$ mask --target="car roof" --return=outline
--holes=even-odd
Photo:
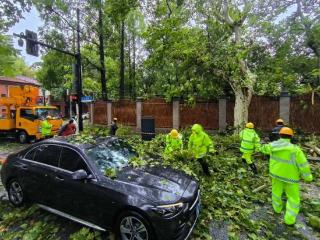
[[[112,141],[114,141],[119,138],[109,136],[107,137],[98,137],[95,139],[93,140],[96,142],[90,143],[83,143],[75,141],[71,138],[58,136],[59,137],[56,137],[48,139],[41,141],[41,143],[51,143],[67,145],[68,146],[72,146],[82,150],[93,147],[94,146],[100,143]]]

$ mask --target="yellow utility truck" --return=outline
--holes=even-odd
[[[39,90],[37,87],[29,86],[9,86],[9,97],[0,97],[0,106],[5,109],[0,114],[0,135],[15,137],[20,143],[25,143],[31,140],[38,140],[42,138],[41,131],[41,123],[47,116],[51,116],[50,122],[52,125],[52,136],[58,132],[63,122],[58,108],[51,106],[43,106],[37,105],[39,98]]]

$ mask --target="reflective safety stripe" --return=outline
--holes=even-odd
[[[285,159],[278,157],[277,157],[273,155],[270,156],[270,160],[274,160],[278,162],[284,163],[292,165],[296,165],[295,157],[295,153],[292,153],[290,159],[290,160]]]
[[[292,207],[294,209],[298,209],[299,210],[300,209],[300,205],[298,205],[294,203],[293,203],[290,201],[288,201],[288,202],[291,208]]]
[[[274,178],[276,178],[283,181],[291,183],[299,183],[299,180],[295,180],[287,178],[282,177],[271,173],[269,175]]]
[[[287,213],[293,217],[295,217],[299,214],[297,213],[296,213],[290,210],[291,209],[286,209],[286,213]]]
[[[282,201],[281,197],[278,196],[274,194],[272,194],[272,198],[279,200],[277,201]]]
[[[245,148],[241,146],[240,148],[244,150],[254,150],[254,148]]]
[[[291,144],[289,143],[284,142],[286,143],[281,143],[273,142],[275,143],[271,143],[271,145],[273,148],[277,148],[291,146]]]
[[[309,165],[306,161],[306,163],[298,164],[298,167],[301,168],[307,167]]]
[[[305,177],[311,176],[311,173],[302,173],[302,176]]]
[[[252,141],[244,139],[241,141],[249,143],[255,143],[255,141]]]
[[[280,208],[281,207],[282,209],[282,204],[279,203],[275,201],[272,201],[272,204],[275,205],[275,206]]]

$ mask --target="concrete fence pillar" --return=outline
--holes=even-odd
[[[174,97],[176,98],[173,98],[172,104],[173,122],[173,128],[175,129],[179,129],[180,125],[180,101],[178,97]]]
[[[219,131],[224,131],[226,129],[227,123],[227,102],[226,98],[220,98],[219,101]]]
[[[282,118],[286,124],[289,124],[290,118],[290,96],[288,92],[282,92],[280,96],[279,103],[279,112],[280,118]]]
[[[112,121],[112,102],[113,101],[109,100],[107,102],[107,124],[110,125],[111,125]]]
[[[90,118],[90,124],[93,125],[94,123],[94,102],[90,102],[90,116],[89,114]]]
[[[136,103],[136,126],[137,130],[141,130],[141,126],[142,110],[142,102],[143,102],[142,98],[137,98]]]

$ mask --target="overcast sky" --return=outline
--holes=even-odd
[[[39,19],[39,14],[35,8],[31,8],[33,9],[29,12],[23,14],[24,18],[25,19],[22,19],[11,28],[10,27],[9,33],[11,36],[14,32],[18,34],[25,31],[27,29],[32,31],[37,32],[38,28],[42,25],[42,22],[40,18]],[[15,49],[21,50],[21,55],[25,60],[28,65],[30,65],[41,60],[40,57],[36,57],[26,54],[25,47],[25,42],[23,47],[19,47],[17,43],[18,39],[18,38],[14,37],[13,40]]]

